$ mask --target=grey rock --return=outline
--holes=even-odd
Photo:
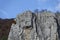
[[[60,38],[60,13],[58,12],[54,15],[56,15],[56,20],[57,26],[58,38],[59,40]]]
[[[53,12],[49,12],[45,11],[40,13],[41,12],[35,13],[34,13],[30,11],[26,11],[26,12],[21,13],[23,14],[18,14],[15,20],[16,22],[16,24],[12,24],[10,32],[8,38],[8,40],[58,40],[57,26],[57,23],[55,21],[57,20],[53,18],[55,18],[55,14],[51,13]]]

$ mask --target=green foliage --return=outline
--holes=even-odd
[[[4,36],[0,39],[3,40],[7,40],[7,36]]]

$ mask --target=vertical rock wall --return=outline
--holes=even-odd
[[[16,22],[16,24],[12,24],[11,29],[9,35],[8,40],[59,40],[57,38],[58,36],[57,33],[58,35],[57,30],[57,24],[55,19],[53,18],[55,18],[55,14],[54,14],[50,12],[45,12],[47,11],[40,13],[36,13],[38,14],[34,13],[30,12],[32,11],[27,11],[23,13],[18,15],[17,16],[15,20]]]

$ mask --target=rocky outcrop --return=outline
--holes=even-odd
[[[56,18],[55,14],[54,14],[51,12],[46,12],[48,11],[34,13],[30,11],[26,11],[26,12],[21,13],[23,14],[18,14],[15,20],[16,22],[16,24],[12,24],[11,29],[9,35],[8,40],[59,40],[58,36],[57,27]]]

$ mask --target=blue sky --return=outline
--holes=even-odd
[[[43,10],[41,9],[45,9],[49,10],[54,11],[54,12],[58,10],[59,12],[60,10],[60,0],[0,0],[0,18],[15,18],[17,14],[21,13],[26,10],[31,10],[32,11],[36,9]]]

